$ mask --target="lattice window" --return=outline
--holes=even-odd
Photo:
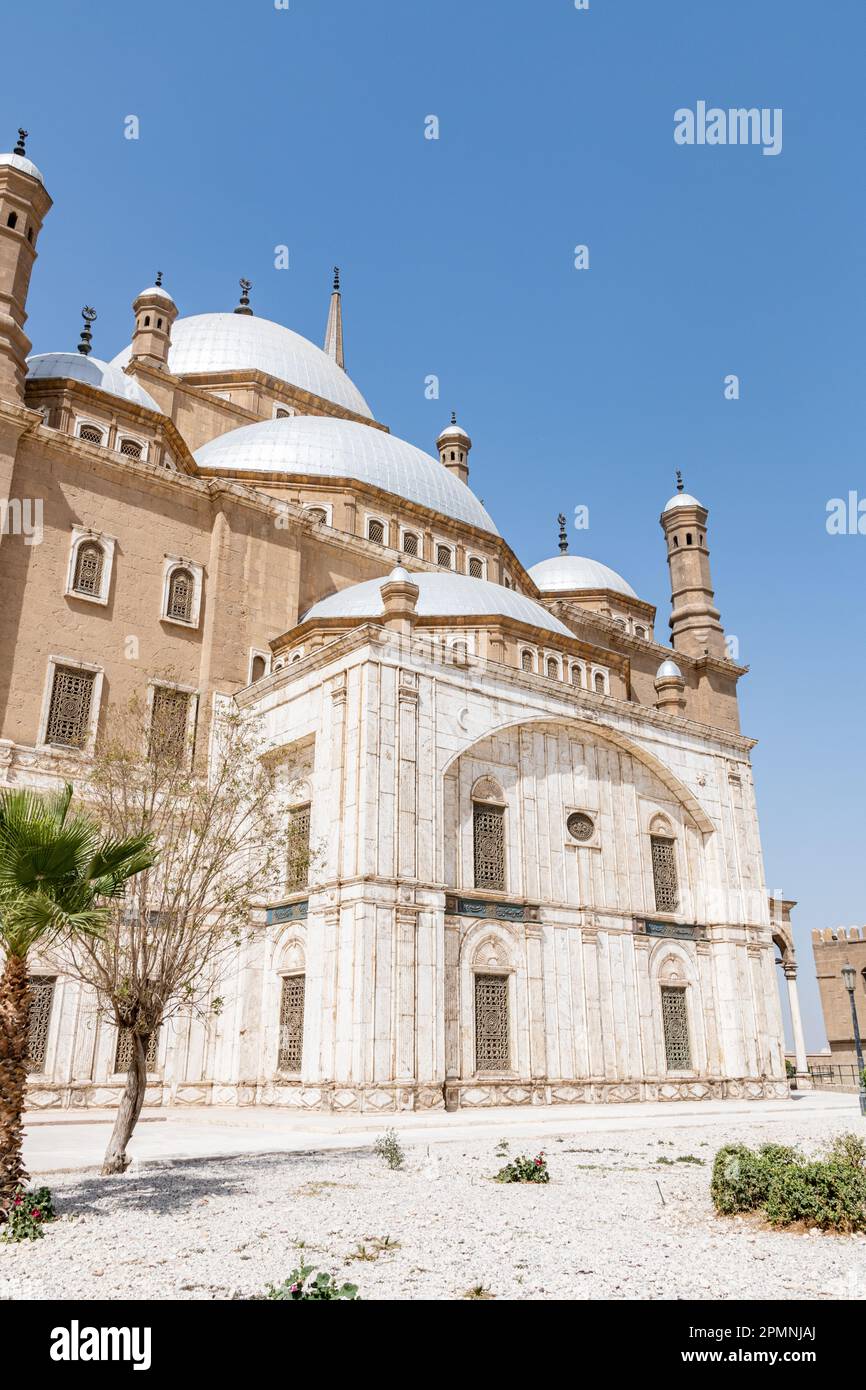
[[[278,407],[274,412],[274,418],[278,419],[289,418],[294,414],[290,409]]]
[[[192,616],[195,584],[193,575],[187,568],[178,568],[172,571],[169,583],[166,611],[166,617],[180,621],[191,621]]]
[[[595,674],[593,682],[595,693],[605,694],[605,682],[604,677],[600,672]]]
[[[38,976],[29,978],[30,1004],[28,1035],[28,1072],[41,1072],[45,1070],[48,1036],[56,977]]]
[[[521,653],[521,669],[525,672],[532,673],[534,670],[534,657],[531,651],[524,649]]]
[[[102,444],[104,436],[102,430],[93,425],[85,424],[80,427],[79,432],[79,439],[96,444]]]
[[[647,635],[646,629],[640,626],[635,626],[635,636],[641,639],[646,639]]]
[[[283,977],[282,982],[279,1027],[278,1070],[297,1074],[301,1070],[302,1056],[305,998],[305,975],[294,975]]]
[[[484,578],[484,565],[482,559],[472,556],[469,560],[468,571],[470,576],[480,579]]]
[[[687,1071],[692,1069],[686,997],[685,988],[661,986],[662,1013],[667,1069],[671,1071]]]
[[[567,817],[566,827],[569,834],[573,839],[579,842],[589,841],[593,836],[595,828],[592,818],[585,813],[575,812]]]
[[[571,674],[571,681],[574,686],[582,687],[583,683],[582,671],[580,667],[576,665],[572,667]]]
[[[54,672],[45,741],[50,744],[81,748],[86,744],[88,738],[95,679],[95,673],[57,665]]]
[[[370,519],[368,523],[368,531],[367,535],[369,540],[377,544],[384,544],[385,538],[385,528],[382,521],[375,519]]]
[[[675,841],[669,838],[653,835],[650,839],[656,911],[676,912],[678,905],[678,889],[675,846]]]
[[[290,810],[287,838],[287,892],[298,891],[306,887],[308,883],[310,860],[310,828],[311,806],[307,805]]]
[[[150,755],[157,753],[161,758],[182,762],[186,752],[190,704],[190,693],[169,687],[157,685],[154,689],[151,712]]]
[[[441,567],[448,568],[452,568],[452,552],[449,546],[442,544],[437,544],[437,564]]]
[[[128,1071],[133,1061],[134,1047],[132,1030],[125,1028],[118,1030],[115,1054],[114,1069],[115,1073],[124,1073]],[[146,1071],[151,1072],[157,1069],[159,1042],[159,1030],[157,1029],[150,1035],[146,1052],[145,1061]]]
[[[475,803],[473,807],[474,863],[474,884],[476,888],[486,888],[498,891],[505,891],[504,808]]]
[[[121,454],[136,459],[141,459],[143,455],[143,448],[140,442],[130,439],[125,438],[121,440],[120,449]]]
[[[475,1045],[477,1071],[501,1071],[510,1069],[510,1050],[508,1000],[508,976],[480,974],[475,976]]]
[[[318,507],[310,507],[306,509],[308,517],[317,522],[327,523],[327,512],[324,508]]]
[[[412,556],[418,556],[419,552],[419,539],[416,534],[407,532],[403,535],[402,549],[405,554]]]
[[[100,597],[105,558],[102,546],[95,542],[88,541],[79,544],[76,554],[73,584],[74,591],[81,594]]]
[[[559,672],[559,668],[556,659],[552,658],[548,658],[547,663],[547,674],[548,678],[554,679],[558,678]]]

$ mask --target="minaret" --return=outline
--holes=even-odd
[[[343,328],[339,268],[334,266],[333,284],[324,342],[324,350],[336,363],[341,369],[345,370],[345,366],[343,342]]]
[[[44,218],[52,205],[52,200],[45,189],[40,171],[25,155],[26,130],[19,129],[19,138],[13,152],[0,154],[0,399],[23,403],[26,360],[32,346],[24,331],[27,297],[38,237]]]
[[[135,317],[135,329],[133,334],[131,360],[164,371],[168,370],[168,356],[171,343],[171,330],[179,310],[170,295],[162,286],[162,271],[158,271],[154,285],[148,287],[141,291],[133,302],[133,310]]]
[[[694,497],[683,491],[682,474],[677,470],[677,491],[664,508],[660,520],[666,538],[671,582],[672,609],[669,621],[673,648],[693,657],[711,656],[722,659],[726,657],[724,633],[714,601],[707,543],[707,509]]]
[[[440,460],[444,466],[464,483],[468,483],[469,469],[468,459],[472,443],[471,439],[463,428],[457,424],[456,413],[452,411],[450,424],[443,429],[437,440]]]

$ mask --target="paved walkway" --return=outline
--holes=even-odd
[[[387,1128],[397,1129],[405,1146],[459,1143],[492,1132],[496,1138],[538,1139],[543,1144],[550,1136],[655,1130],[661,1133],[710,1125],[728,1129],[736,1116],[744,1122],[801,1121],[805,1139],[815,1119],[832,1115],[866,1132],[855,1095],[812,1091],[787,1100],[650,1102],[544,1107],[505,1107],[445,1112],[407,1112],[389,1115],[312,1113],[272,1108],[169,1107],[143,1111],[129,1150],[134,1161],[146,1163],[253,1154],[366,1148]],[[114,1120],[112,1110],[30,1112],[26,1121],[25,1156],[31,1175],[99,1168]]]

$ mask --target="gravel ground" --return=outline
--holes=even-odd
[[[795,1120],[754,1123],[740,1114],[729,1121],[678,1129],[669,1120],[656,1131],[603,1132],[510,1142],[510,1155],[546,1148],[552,1180],[546,1185],[499,1185],[489,1180],[501,1165],[494,1132],[476,1140],[427,1146],[413,1135],[403,1170],[392,1171],[370,1150],[269,1155],[145,1166],[121,1179],[66,1174],[51,1181],[60,1218],[40,1241],[0,1247],[0,1297],[9,1299],[219,1299],[248,1297],[285,1278],[302,1260],[356,1284],[366,1299],[458,1299],[479,1284],[498,1299],[608,1298],[615,1299],[849,1298],[866,1296],[866,1237],[763,1230],[750,1221],[715,1217],[708,1194],[713,1155],[723,1142],[801,1142],[804,1127]],[[809,1124],[808,1150],[851,1125],[834,1116],[814,1116]],[[376,1242],[388,1236],[395,1246],[376,1254]],[[702,1163],[676,1161],[689,1154]]]

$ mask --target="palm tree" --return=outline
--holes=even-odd
[[[29,1017],[28,954],[32,947],[79,934],[98,935],[106,921],[108,900],[122,896],[126,881],[155,862],[149,835],[115,839],[104,837],[97,822],[83,813],[70,811],[73,789],[67,784],[62,791],[44,794],[21,790],[0,792],[0,949],[5,958],[0,984],[0,1221],[15,1191],[28,1179],[22,1157],[23,1115],[26,1086]]]

